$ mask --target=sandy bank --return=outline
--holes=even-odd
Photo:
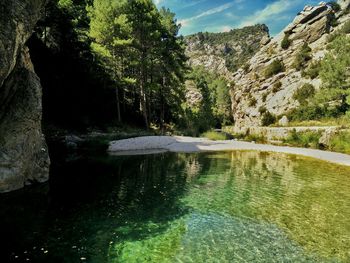
[[[148,136],[146,137],[140,137],[110,142],[108,150],[112,155],[126,155],[152,153],[163,152],[169,151],[170,152],[182,152],[186,153],[197,152],[223,151],[238,150],[252,150],[293,154],[301,155],[315,158],[339,164],[350,166],[350,155],[332,152],[311,149],[297,148],[293,147],[277,146],[230,140],[228,141],[214,141],[204,138],[199,138],[176,136]]]

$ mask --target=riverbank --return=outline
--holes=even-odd
[[[292,154],[301,155],[343,165],[350,166],[350,155],[326,151],[284,146],[278,146],[231,140],[221,141],[214,141],[204,138],[200,138],[177,136],[147,136],[143,137],[133,138],[123,140],[113,141],[109,143],[108,152],[114,155],[125,155],[140,154],[160,152],[182,152],[187,153],[202,152],[221,151],[244,150],[251,150]]]

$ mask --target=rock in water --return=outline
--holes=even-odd
[[[1,63],[0,70],[0,192],[5,192],[21,188],[25,185],[35,181],[42,182],[48,179],[50,163],[46,144],[41,129],[42,107],[42,91],[39,78],[35,73],[30,58],[28,50],[25,44],[32,33],[35,25],[40,17],[42,9],[44,5],[45,0],[9,0],[0,2],[0,59]]]

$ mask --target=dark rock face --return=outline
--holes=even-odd
[[[41,129],[41,119],[42,115],[41,96],[42,98],[40,81],[35,72],[25,43],[31,35],[34,27],[41,14],[45,0],[9,0],[0,2],[0,116],[0,192],[5,192],[21,188],[26,184],[36,181],[42,182],[48,179],[49,165],[49,160],[47,148]]]

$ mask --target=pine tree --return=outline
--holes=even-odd
[[[92,46],[98,55],[103,58],[106,66],[110,71],[116,82],[116,86],[115,90],[117,106],[117,118],[118,122],[121,122],[120,98],[120,86],[124,84],[128,79],[124,74],[125,68],[126,56],[133,40],[131,37],[131,26],[125,13],[127,6],[127,0],[121,0],[115,1],[113,0],[95,0],[92,7],[88,8],[91,21],[90,24],[90,35],[94,40]]]

